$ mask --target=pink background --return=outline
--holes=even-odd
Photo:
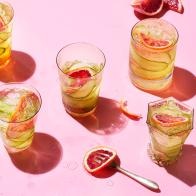
[[[183,1],[185,9],[183,16],[171,11],[162,14],[162,18],[168,20],[176,26],[179,31],[180,37],[178,45],[174,83],[169,90],[160,94],[152,94],[141,91],[131,84],[128,77],[128,65],[130,34],[130,29],[138,20],[131,7],[129,0],[101,0],[97,1],[87,0],[57,0],[53,1],[45,0],[9,0],[15,11],[13,34],[13,56],[16,61],[14,65],[0,72],[0,82],[17,81],[24,81],[36,87],[42,95],[43,103],[37,122],[35,139],[32,146],[29,150],[18,155],[9,156],[1,143],[0,150],[0,195],[9,196],[32,196],[36,195],[59,196],[76,196],[81,195],[106,196],[110,195],[117,196],[141,195],[150,196],[156,195],[173,196],[196,195],[196,130],[194,129],[187,140],[183,150],[183,154],[178,162],[166,169],[162,168],[151,162],[147,155],[146,150],[149,139],[148,129],[146,125],[147,103],[154,100],[171,95],[194,107],[196,103],[196,81],[195,77],[196,69],[195,53],[196,47],[193,38],[196,34],[195,20],[196,14],[196,2],[188,0]],[[105,67],[100,95],[101,96],[96,115],[97,121],[93,118],[79,122],[68,115],[64,110],[61,99],[57,70],[55,59],[58,51],[67,43],[82,41],[93,43],[103,50],[106,56],[107,62]],[[107,178],[96,178],[88,174],[82,166],[83,156],[86,151],[96,145],[107,145],[117,149],[121,162],[121,166],[136,173],[156,181],[160,185],[161,193],[155,193],[145,188],[122,174],[117,173]],[[139,121],[133,121],[128,119],[119,111],[117,101],[122,97],[126,97],[133,111],[143,114],[143,119]]]

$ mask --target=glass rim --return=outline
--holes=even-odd
[[[7,5],[10,9],[12,13],[11,17],[9,21],[3,25],[3,27],[9,25],[12,21],[14,17],[14,10],[12,6],[9,2],[5,1],[0,1],[1,4]]]
[[[162,51],[167,50],[175,46],[178,42],[179,38],[179,34],[177,29],[173,24],[168,21],[164,19],[156,18],[147,18],[142,20],[141,20],[135,23],[133,27],[131,29],[131,37],[135,44],[136,43],[140,44],[145,47],[146,47],[145,45],[138,41],[134,39],[133,35],[133,31],[136,26],[137,25],[143,21],[150,20],[157,20],[162,21],[172,26],[172,27],[175,31],[177,36],[173,44],[170,46],[166,48],[160,49],[158,49],[158,51]],[[148,49],[150,50],[157,51],[157,49],[151,48]]]
[[[0,117],[0,121],[10,124],[14,124],[23,123],[31,119],[32,119],[37,115],[41,108],[42,104],[42,99],[41,95],[37,89],[31,85],[23,83],[24,82],[11,82],[7,83],[0,85],[0,88],[5,87],[11,85],[24,85],[24,87],[31,88],[37,93],[39,100],[40,103],[39,106],[38,110],[30,117],[24,120],[20,121],[13,122],[4,120],[3,121]]]
[[[63,72],[63,71],[60,67],[58,63],[58,57],[61,52],[66,48],[70,46],[75,45],[82,44],[91,46],[97,49],[103,56],[104,61],[103,64],[102,68],[97,72],[93,75],[89,77],[85,77],[87,78],[91,78],[97,75],[102,72],[102,71],[104,68],[106,63],[106,59],[105,55],[102,50],[93,44],[86,42],[75,42],[68,44],[62,47],[57,54],[56,59],[56,63],[59,70],[65,75],[70,78],[75,79],[77,79],[69,75],[68,74]],[[78,79],[86,79],[84,78],[79,78],[81,77],[77,78]]]

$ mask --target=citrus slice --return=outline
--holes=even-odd
[[[4,29],[5,23],[2,17],[0,15],[0,31],[3,31]]]
[[[91,77],[91,72],[90,74],[89,70],[84,70],[86,69],[82,70],[81,69],[79,70],[75,70],[68,73],[68,75],[74,78],[86,78]]]
[[[140,33],[141,38],[144,45],[149,48],[154,49],[163,49],[167,48],[172,45],[172,42],[169,40],[167,40],[155,39],[143,33]]]
[[[170,10],[180,13],[183,13],[184,9],[183,4],[182,6],[182,1],[180,0],[164,0],[164,2],[168,7]]]
[[[84,168],[90,173],[94,173],[99,171],[104,168],[105,168],[111,164],[113,162],[117,155],[116,151],[108,147],[102,146],[98,146],[100,147],[95,147],[89,150],[85,155],[83,163],[84,164]]]
[[[152,16],[157,14],[162,10],[164,3],[164,1],[162,0],[132,0],[131,4],[135,11],[136,10],[138,12],[148,16]]]
[[[122,99],[120,102],[120,108],[123,113],[129,118],[134,120],[138,120],[142,118],[142,115],[140,114],[135,114],[129,111],[127,105],[128,107],[128,104],[126,100]]]
[[[164,127],[171,127],[183,124],[184,123],[188,122],[188,118],[179,116],[174,116],[167,114],[154,114],[152,118],[153,121]]]
[[[39,104],[39,98],[33,93],[29,93],[25,95],[24,95],[20,98],[19,102],[15,111],[12,115],[10,119],[10,123],[7,129],[6,134],[8,138],[16,138],[20,137],[23,133],[30,129],[34,129],[34,124],[35,118],[29,119],[30,118],[36,113],[37,107],[36,109],[38,102]],[[36,108],[35,112],[34,109],[34,108]],[[20,121],[24,121],[25,122],[20,122]],[[26,120],[28,121],[25,121]]]

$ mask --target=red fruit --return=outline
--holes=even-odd
[[[155,114],[154,116],[153,114],[152,120],[156,123],[161,124],[159,125],[167,127],[179,125],[188,121],[188,118],[183,117],[179,116],[174,116],[166,114]]]
[[[91,73],[87,70],[76,70],[69,72],[68,75],[74,78],[86,78],[91,77]]]
[[[162,10],[164,3],[164,1],[162,0],[132,0],[131,4],[132,6],[136,11],[145,15],[152,16],[157,14]]]
[[[0,31],[3,31],[4,29],[5,24],[3,19],[0,15]]]
[[[100,146],[99,147],[95,147],[88,151],[85,155],[83,163],[86,170],[90,173],[94,173],[99,171],[104,168],[105,168],[111,164],[113,162],[117,155],[116,151],[108,147]]]
[[[121,100],[120,103],[120,108],[123,113],[129,118],[134,120],[138,120],[142,118],[143,117],[139,114],[135,114],[129,111],[128,110],[127,105],[127,101],[125,100]]]
[[[172,43],[172,42],[168,40],[154,39],[152,37],[148,36],[143,33],[140,33],[140,35],[145,46],[146,46],[150,48],[157,49],[161,49],[169,47]]]
[[[184,7],[183,9],[182,1],[180,0],[164,0],[164,2],[168,7],[169,9],[179,13],[183,13]]]

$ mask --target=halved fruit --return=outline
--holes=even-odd
[[[164,2],[168,7],[169,9],[179,13],[183,13],[184,9],[183,4],[182,6],[182,1],[180,0],[164,0]]]
[[[99,171],[104,168],[105,168],[111,164],[117,156],[117,152],[112,149],[108,147],[102,146],[97,146],[99,147],[95,147],[88,151],[85,155],[83,163],[84,164],[84,168],[90,173],[95,173]]]
[[[123,113],[129,118],[135,120],[139,120],[143,117],[142,116],[141,114],[135,114],[129,111],[127,105],[128,105],[126,100],[122,99],[120,102],[120,108]]]
[[[180,116],[174,116],[167,114],[154,114],[152,118],[153,121],[164,127],[171,127],[183,124],[187,122],[188,122],[188,118]]]
[[[150,36],[147,35],[143,33],[140,33],[141,39],[143,44],[147,47],[153,49],[163,49],[167,48],[172,45],[172,42],[169,40],[167,40],[155,39]]]
[[[144,14],[148,16],[152,16],[157,14],[162,10],[164,3],[164,1],[162,0],[132,0],[131,4],[134,9],[138,12]]]

